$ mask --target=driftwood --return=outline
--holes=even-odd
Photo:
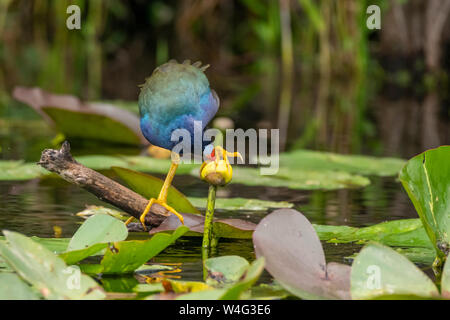
[[[99,173],[75,161],[70,152],[70,145],[66,140],[63,144],[60,150],[46,149],[42,152],[41,158],[38,164],[49,171],[56,173],[65,180],[82,188],[97,196],[101,200],[111,204],[138,219],[148,203],[148,199],[145,198],[131,190]],[[159,226],[167,217],[171,215],[166,209],[158,204],[154,204],[146,218],[146,225],[153,227]]]

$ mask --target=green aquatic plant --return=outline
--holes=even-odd
[[[437,256],[435,263],[436,266],[442,265],[450,251],[450,168],[449,164],[450,158],[450,146],[442,146],[438,148],[429,150],[414,157],[407,162],[400,172],[399,177],[418,214],[429,237],[436,250]]]
[[[0,298],[24,298],[69,299],[99,299],[106,298],[103,289],[97,285],[95,281],[84,273],[95,275],[101,273],[105,275],[112,274],[123,274],[139,272],[153,272],[165,267],[146,266],[146,262],[170,245],[187,232],[188,228],[183,225],[171,234],[158,234],[145,241],[133,240],[124,240],[128,234],[126,226],[123,222],[105,214],[99,214],[91,217],[80,227],[71,239],[48,239],[32,237],[30,238],[18,233],[4,230],[5,237],[0,240],[0,288],[10,284],[17,285],[16,289],[11,291],[10,295],[0,290]],[[66,284],[73,281],[74,271],[80,272],[80,285],[76,290]],[[90,256],[103,256],[99,264],[78,264]],[[3,274],[12,274],[4,277]]]
[[[450,276],[450,265],[447,261],[445,268],[441,284],[441,294],[436,286],[430,278],[405,257],[391,248],[374,242],[365,246],[357,256],[354,261],[352,266],[351,281],[351,293],[353,299],[414,299],[429,299],[450,298],[448,294],[450,289],[448,279]]]

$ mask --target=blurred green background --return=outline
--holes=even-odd
[[[222,99],[218,115],[233,119],[236,128],[280,128],[282,149],[308,148],[338,152],[410,157],[429,148],[449,143],[449,88],[448,77],[450,65],[450,0],[379,0],[375,1],[341,0],[208,0],[148,1],[94,0],[88,1],[0,0],[0,136],[12,120],[39,119],[31,109],[10,97],[14,86],[37,86],[55,93],[73,94],[87,101],[110,100],[128,101],[135,108],[140,85],[154,68],[170,59],[200,61],[211,66],[206,72],[211,84]],[[368,30],[366,9],[371,3],[381,7],[381,30]],[[67,6],[77,4],[81,10],[81,30],[67,30]],[[3,135],[21,134],[11,129]],[[38,127],[31,135],[39,135]],[[12,150],[15,143],[6,143]]]

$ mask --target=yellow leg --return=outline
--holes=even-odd
[[[157,203],[165,208],[170,212],[177,216],[182,224],[184,224],[184,219],[175,209],[171,207],[166,203],[167,197],[168,192],[172,182],[178,166],[178,162],[172,162],[168,173],[165,180],[162,188],[157,199],[153,198],[149,199],[149,201],[144,211],[140,217],[140,221],[146,231],[145,222],[145,218],[151,208],[153,204]]]

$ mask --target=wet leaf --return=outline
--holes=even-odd
[[[59,257],[63,259],[67,265],[71,265],[76,263],[90,256],[94,255],[98,253],[107,247],[108,243],[97,243],[82,249],[74,250],[66,252],[59,254]]]
[[[67,267],[64,261],[40,244],[21,234],[9,231],[3,231],[7,240],[7,244],[0,242],[0,253],[9,266],[15,270],[20,276],[40,292],[46,299],[101,299],[105,296],[101,289],[94,280],[85,275],[77,273],[77,269],[73,267]]]
[[[91,217],[86,220],[76,232],[72,238],[68,246],[67,251],[85,249],[88,247],[98,243],[104,243],[124,240],[127,238],[128,232],[127,228],[123,222],[108,215],[100,214]]]
[[[0,300],[35,300],[39,299],[38,294],[27,284],[17,275],[13,273],[0,273]]]
[[[450,154],[450,146],[442,146],[438,148],[429,150],[414,157],[408,161],[401,171],[399,177],[413,204],[421,219],[427,233],[441,258],[448,253],[450,246],[450,174],[450,168],[449,164]]]
[[[13,95],[16,99],[27,104],[37,111],[48,122],[55,127],[67,137],[98,140],[132,145],[147,144],[147,142],[140,131],[139,118],[136,114],[109,104],[101,103],[83,103],[77,98],[73,96],[52,94],[38,88],[33,88],[15,87]]]
[[[305,171],[316,170],[342,171],[352,173],[366,175],[389,176],[397,175],[405,163],[405,160],[396,158],[383,158],[359,155],[344,155],[326,152],[307,150],[295,150],[295,151],[280,154],[280,167],[295,168],[300,168]]]
[[[324,252],[318,236],[310,222],[298,211],[291,209],[279,209],[266,216],[258,225],[253,234],[253,240],[256,257],[266,257],[266,269],[284,289],[297,296],[306,299],[350,299],[350,266],[333,263],[326,264]]]
[[[101,262],[102,267],[103,267],[101,272],[105,274],[124,273],[129,273],[134,271],[150,259],[158,254],[167,247],[188,231],[187,226],[180,226],[171,234],[157,234],[150,239],[145,241],[135,240],[116,242],[109,246]]]
[[[77,213],[76,214],[76,215],[87,219],[88,218],[96,214],[106,214],[120,220],[127,220],[130,216],[121,211],[114,209],[101,206],[90,205],[85,209]]]
[[[259,278],[264,269],[264,258],[259,258],[249,265],[248,264],[246,269],[238,281],[234,282],[222,289],[214,289],[206,284],[201,282],[197,284],[199,290],[173,290],[178,293],[189,291],[190,293],[180,295],[175,299],[180,300],[237,300],[243,298],[247,294],[246,299],[249,295],[248,291]],[[170,281],[173,288],[173,283],[180,283],[180,281]]]
[[[414,295],[424,297],[432,297],[440,295],[437,288],[428,276],[426,275],[405,257],[388,247],[377,243],[370,243],[363,248],[353,262],[351,274],[351,294],[353,299],[370,299],[382,295]]]
[[[119,177],[125,181],[131,189],[148,199],[153,198],[157,198],[164,183],[164,181],[160,179],[147,174],[142,173],[119,167],[113,167],[114,172],[119,175]],[[200,213],[200,211],[194,207],[186,197],[172,185],[171,185],[168,192],[167,199],[167,204],[179,212],[190,213]]]
[[[101,277],[100,281],[102,286],[106,292],[123,293],[128,293],[132,292],[134,288],[138,285],[138,281],[133,275],[129,275],[125,276],[123,275],[119,277],[115,276],[106,276],[106,275]]]
[[[222,300],[237,300],[242,298],[243,294],[252,287],[255,282],[257,281],[264,270],[265,263],[265,259],[262,257],[260,257],[256,260],[248,267],[243,276],[239,281],[227,288],[226,292],[219,298]]]
[[[52,252],[57,254],[66,251],[69,243],[71,240],[71,238],[42,238],[34,236],[31,237],[31,239],[36,242],[42,245]]]
[[[244,273],[248,268],[249,264],[247,260],[239,256],[224,256],[220,257],[207,259],[204,263],[205,267],[208,272],[208,277],[206,280],[206,282],[213,285],[222,284],[229,284],[238,281]]]

